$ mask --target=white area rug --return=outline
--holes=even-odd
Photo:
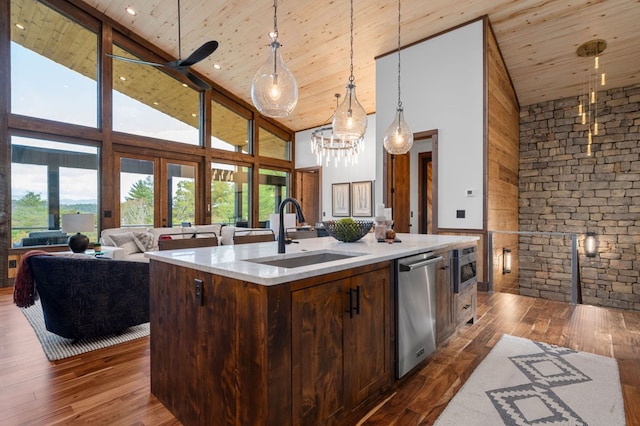
[[[617,361],[612,358],[581,352],[503,334],[501,339],[476,369],[460,390],[450,402],[435,424],[439,426],[457,425],[589,425],[596,426],[603,425],[614,426],[625,425],[624,405],[621,390]]]
[[[97,338],[84,339],[76,341],[59,336],[46,330],[44,320],[41,304],[38,299],[33,306],[21,309],[23,313],[34,330],[49,361],[57,360],[73,356],[114,345],[150,335],[149,334],[149,322],[125,329],[123,333],[118,335],[112,334]]]

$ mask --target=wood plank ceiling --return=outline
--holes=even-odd
[[[591,65],[591,60],[576,56],[576,48],[586,41],[598,38],[606,40],[609,46],[601,57],[601,65],[606,69],[608,89],[640,83],[640,0],[402,0],[402,44],[407,45],[482,16],[488,15],[513,82],[521,106],[580,94],[584,70]],[[279,0],[278,5],[278,26],[285,62],[297,79],[300,94],[298,104],[292,115],[279,121],[296,132],[326,123],[335,108],[335,93],[343,93],[349,74],[349,2],[328,0]],[[266,34],[273,28],[273,2],[269,0],[182,0],[182,50],[185,57],[205,41],[213,39],[220,41],[220,48],[207,59],[196,65],[194,69],[249,103],[251,81],[256,70],[267,58],[269,40]],[[369,114],[375,112],[375,57],[393,51],[397,45],[397,4],[396,0],[374,1],[354,0],[354,74],[359,99]],[[83,0],[88,4],[172,55],[178,56],[177,31],[177,0]],[[133,6],[138,12],[134,18],[125,12],[127,6]],[[436,67],[438,58],[430,58]],[[221,70],[214,69],[214,64],[220,64]]]

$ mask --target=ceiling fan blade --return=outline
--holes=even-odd
[[[159,67],[160,66],[165,66],[165,64],[156,63],[130,58],[114,55],[110,54],[106,54],[106,56],[108,56],[117,60],[119,60],[137,64],[147,65]]]
[[[214,40],[215,41],[209,41],[205,43],[193,52],[190,56],[183,60],[178,62],[177,66],[190,66],[204,59],[213,53],[218,47],[218,42]]]

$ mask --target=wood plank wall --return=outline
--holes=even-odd
[[[487,100],[487,141],[485,170],[486,174],[486,231],[505,230],[518,230],[519,121],[519,103],[511,80],[490,23],[486,22],[485,29],[486,94]],[[493,284],[496,291],[512,291],[517,282],[517,268],[514,267],[511,274],[502,275],[502,248],[506,247],[512,249],[512,257],[515,267],[518,255],[517,236],[502,234],[499,241],[494,241],[494,251],[490,254],[493,258],[494,280]],[[483,273],[488,274],[486,267]]]

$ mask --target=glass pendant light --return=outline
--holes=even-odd
[[[391,154],[405,154],[410,150],[413,144],[413,134],[410,129],[404,118],[401,97],[400,78],[401,72],[400,49],[401,51],[400,24],[401,20],[400,7],[401,7],[400,0],[398,0],[398,87],[398,104],[394,120],[384,133],[383,141],[383,145],[386,151]]]
[[[340,139],[346,140],[350,140],[362,138],[366,132],[367,124],[367,117],[366,112],[357,99],[355,88],[353,70],[353,0],[351,0],[350,5],[350,75],[345,96],[343,102],[337,107],[333,117],[332,124],[334,135]]]
[[[257,71],[252,82],[251,95],[253,103],[257,110],[263,115],[276,118],[287,117],[293,110],[297,104],[298,96],[298,89],[296,80],[284,63],[280,50],[281,45],[278,41],[277,18],[277,0],[274,0],[274,29],[269,35],[272,40],[270,44],[271,51],[268,59]]]

